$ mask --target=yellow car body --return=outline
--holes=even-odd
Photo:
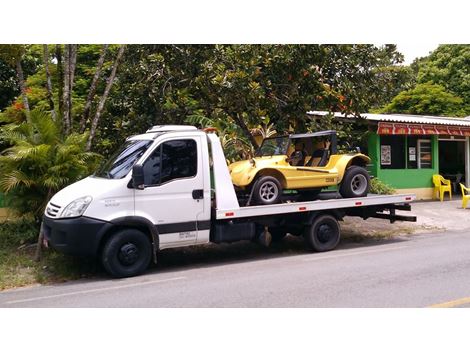
[[[293,166],[289,164],[287,155],[278,155],[258,157],[233,163],[229,165],[230,174],[234,185],[243,190],[248,189],[255,179],[261,176],[271,176],[276,178],[280,183],[283,189],[293,190],[302,189],[319,189],[331,186],[336,186],[342,182],[346,169],[352,165],[356,165],[365,167],[370,161],[369,157],[361,153],[352,153],[350,154],[334,154],[329,157],[328,163],[324,166]]]

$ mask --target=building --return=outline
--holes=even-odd
[[[368,132],[366,151],[372,160],[370,167],[370,171],[372,175],[395,188],[400,193],[415,193],[419,199],[431,199],[433,190],[432,175],[440,174],[453,182],[453,192],[460,192],[459,182],[469,185],[470,177],[470,154],[469,150],[470,126],[470,118],[460,118],[390,114],[360,114],[368,127]],[[311,111],[306,113],[313,118],[320,118],[330,113],[323,111]],[[334,118],[354,122],[357,118],[347,117],[340,113],[334,113]]]

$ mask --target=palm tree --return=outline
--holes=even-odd
[[[54,193],[67,185],[80,179],[91,173],[98,163],[100,155],[85,151],[87,136],[73,133],[62,139],[60,127],[48,114],[38,111],[31,111],[30,123],[12,124],[1,127],[0,138],[7,142],[10,146],[0,154],[0,191],[6,194],[8,206],[22,215],[33,215],[37,220],[41,218],[46,205]]]

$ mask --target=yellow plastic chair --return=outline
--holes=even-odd
[[[460,185],[462,193],[462,208],[465,209],[466,209],[467,204],[470,199],[470,188],[465,187],[461,182]]]
[[[449,192],[449,196],[450,200],[452,199],[451,182],[451,181],[446,179],[440,175],[436,174],[438,175],[433,175],[434,193],[434,195],[439,194],[440,201],[442,202],[444,197],[445,192]]]

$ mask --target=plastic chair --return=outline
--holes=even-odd
[[[461,182],[460,185],[462,193],[462,208],[465,209],[466,209],[467,204],[470,199],[470,188],[465,187]]]
[[[451,181],[446,179],[440,175],[437,174],[432,176],[434,187],[434,195],[439,194],[440,201],[442,202],[444,197],[445,192],[449,192],[449,196],[450,200],[452,199],[451,182]]]

